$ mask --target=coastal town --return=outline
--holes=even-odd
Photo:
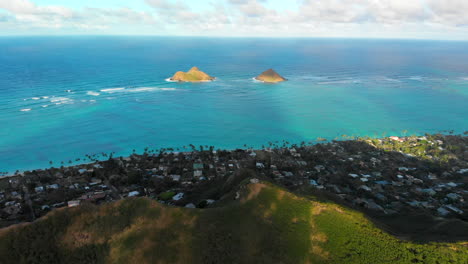
[[[468,137],[464,135],[437,135],[402,137],[390,137],[379,139],[365,138],[330,141],[319,139],[320,143],[292,145],[286,142],[274,142],[258,150],[250,148],[231,150],[220,150],[208,146],[181,151],[171,150],[149,151],[143,154],[134,154],[128,157],[110,157],[106,160],[73,166],[21,172],[0,178],[0,226],[5,227],[17,223],[33,221],[57,208],[73,207],[88,203],[101,204],[131,197],[149,197],[167,205],[194,208],[214,207],[227,199],[236,200],[239,196],[235,184],[243,180],[272,182],[297,193],[332,199],[359,210],[382,215],[398,215],[410,212],[423,212],[437,218],[457,219],[468,221]]]

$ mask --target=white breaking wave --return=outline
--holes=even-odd
[[[417,81],[422,81],[423,79],[423,77],[419,76],[412,76],[407,79]]]
[[[176,88],[160,88],[160,90],[165,91],[173,91],[178,89]]]
[[[318,82],[317,84],[321,85],[338,84],[357,84],[362,82],[359,80],[333,80],[335,81],[330,81]]]
[[[48,99],[50,97],[48,96],[42,96],[42,99]]]
[[[126,89],[124,88],[110,88],[106,89],[101,89],[100,92],[102,92],[111,93],[121,91]]]
[[[50,101],[51,102],[57,104],[55,105],[66,104],[69,103],[67,104],[73,103],[73,100],[69,98],[65,97],[52,97]]]
[[[128,89],[125,91],[130,92],[143,92],[160,91],[171,91],[178,90],[175,88],[168,88],[150,87],[140,87],[138,88]]]
[[[49,106],[50,105],[42,105],[43,108],[45,108]]]
[[[34,100],[39,100],[41,98],[39,97],[34,97],[30,99]]]
[[[399,82],[397,83],[401,82],[401,80],[387,77],[381,77],[377,78],[378,81],[393,82]]]
[[[28,109],[22,109],[19,111],[25,112],[33,110],[30,108],[26,108]]]
[[[141,87],[139,88],[129,89],[125,91],[132,92],[138,92],[153,91],[158,90],[158,88],[154,87]]]
[[[264,81],[259,80],[254,77],[252,78],[253,82],[258,83],[264,83]]]
[[[171,80],[171,78],[168,78],[164,80],[167,82],[177,82],[179,81]]]
[[[156,87],[137,87],[135,88],[112,88],[104,89],[100,90],[100,92],[109,93],[109,94],[116,93],[127,93],[144,92],[163,91],[173,91],[178,89],[176,88],[168,87],[164,88]]]
[[[99,96],[101,94],[93,91],[89,91],[88,90],[87,95],[95,96]]]

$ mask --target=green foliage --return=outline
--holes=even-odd
[[[162,201],[166,201],[172,199],[173,195],[174,197],[176,193],[172,191],[169,191],[159,194],[159,199],[164,200]]]

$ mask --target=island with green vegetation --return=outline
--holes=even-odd
[[[215,80],[215,77],[213,77],[200,70],[200,69],[196,67],[192,67],[188,72],[184,72],[180,71],[176,72],[170,79],[171,81],[184,82],[206,82]]]
[[[427,134],[422,136],[371,138],[357,138],[345,135],[330,142],[320,137],[316,141],[293,144],[287,142],[271,142],[260,149],[249,148],[232,150],[223,150],[208,146],[173,149],[145,150],[144,154],[134,154],[129,157],[108,156],[105,161],[90,156],[87,164],[22,172],[0,179],[0,225],[0,263],[373,263],[465,263],[468,258],[468,210],[466,189],[468,172],[468,137],[464,135]]]
[[[288,79],[286,79],[280,75],[275,71],[272,69],[268,69],[268,70],[260,74],[259,76],[255,77],[256,80],[261,81],[267,83],[276,83],[285,81]]]

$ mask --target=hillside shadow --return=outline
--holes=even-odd
[[[374,146],[371,142],[359,141],[341,141],[311,146],[316,153],[308,155],[308,151],[304,151],[305,155],[304,160],[317,165],[323,165],[326,169],[320,173],[315,173],[312,178],[325,180],[324,186],[336,185],[342,190],[347,188],[351,189],[351,193],[336,193],[326,187],[322,190],[310,187],[286,186],[292,191],[305,195],[312,195],[322,201],[332,201],[347,207],[360,211],[378,227],[401,239],[424,243],[431,242],[452,242],[468,240],[468,210],[466,188],[468,181],[467,173],[459,173],[460,169],[468,168],[467,144],[468,138],[457,136],[441,136],[443,150],[436,150],[439,160],[428,157],[411,156],[395,150],[384,149]],[[356,198],[374,201],[386,211],[374,210],[367,207],[365,202],[357,203]],[[362,182],[349,176],[349,174],[372,175],[367,182]],[[453,205],[464,212],[459,214],[447,209],[446,205]],[[461,199],[457,201],[447,198],[448,193],[456,193]],[[442,217],[437,209],[443,207],[450,213]],[[360,190],[358,186],[364,185],[371,187],[371,191]],[[411,142],[405,143],[388,141],[398,145],[411,146]],[[434,189],[435,194],[430,195],[421,190]],[[338,151],[334,154],[329,150],[334,144]],[[458,183],[458,187],[447,187],[447,183]],[[377,181],[388,181],[387,185],[376,184]],[[408,204],[415,201],[423,203],[413,206]],[[391,204],[401,206],[397,211]],[[395,187],[392,182],[404,185]],[[374,177],[376,173],[380,173],[382,177]],[[428,175],[437,176],[431,179]],[[354,159],[351,163],[348,158]],[[397,177],[401,174],[403,179]]]

